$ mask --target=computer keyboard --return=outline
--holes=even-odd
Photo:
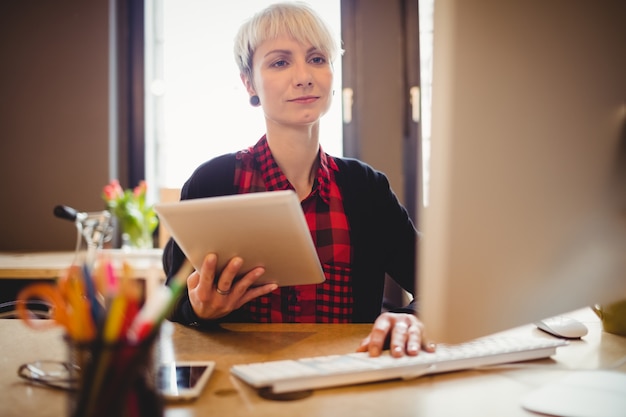
[[[230,372],[255,388],[266,389],[276,394],[397,379],[412,379],[423,375],[440,373],[549,357],[556,352],[556,348],[568,344],[565,340],[528,337],[522,338],[496,336],[454,345],[438,345],[434,353],[420,352],[418,356],[391,357],[388,350],[378,357],[372,357],[363,352],[302,358],[294,360],[282,360],[233,365]]]

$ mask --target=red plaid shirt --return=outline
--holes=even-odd
[[[319,167],[311,193],[301,203],[326,279],[322,284],[279,288],[270,294],[253,300],[242,307],[251,321],[262,322],[295,322],[344,323],[351,320],[353,306],[351,266],[352,251],[349,233],[349,226],[344,210],[341,192],[334,180],[334,172],[338,169],[333,159],[320,150],[319,155]],[[264,135],[254,147],[238,152],[235,171],[235,186],[238,193],[243,193],[294,189],[274,160]]]

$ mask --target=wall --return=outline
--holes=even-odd
[[[0,192],[2,199],[0,206],[0,250],[71,250],[74,246],[76,233],[72,223],[53,217],[53,208],[58,204],[69,205],[81,211],[95,211],[104,209],[100,194],[103,185],[108,181],[108,2],[75,0],[10,0],[0,3],[0,130]]]

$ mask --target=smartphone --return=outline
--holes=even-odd
[[[185,401],[192,400],[198,397],[206,385],[215,367],[215,361],[178,361],[176,362],[160,364],[158,368],[157,379],[158,388],[165,399],[171,401]]]

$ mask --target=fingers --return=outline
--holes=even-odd
[[[371,332],[361,343],[356,351],[369,352],[371,356],[379,356],[384,348],[385,342],[389,342],[390,354],[395,357],[400,357],[406,354],[413,356],[418,354],[421,349],[430,352],[435,351],[435,344],[426,341],[424,334],[424,325],[413,315],[409,314],[383,313],[375,322]]]
[[[200,272],[195,272],[188,277],[187,284],[191,306],[198,317],[205,319],[215,319],[226,315],[252,299],[271,292],[278,287],[274,284],[268,284],[256,287],[251,287],[265,271],[261,267],[253,269],[244,275],[241,279],[235,280],[244,261],[240,257],[235,257],[230,260],[217,279],[217,256],[209,253],[205,258]]]
[[[195,278],[193,273],[188,280],[188,288],[196,289],[200,292],[207,292],[213,288],[215,278],[217,262],[217,258],[215,254],[208,254],[205,258],[202,265],[201,269]],[[197,285],[191,285],[195,283]]]
[[[390,349],[392,356],[397,357],[403,356],[405,352],[409,355],[417,355],[421,347],[421,329],[420,324],[411,322],[409,323],[404,321],[396,323],[391,332],[390,343]]]
[[[387,315],[383,314],[375,321],[371,333],[361,345],[362,351],[369,351],[371,356],[379,356],[381,353],[388,334],[392,326],[392,323]]]
[[[237,300],[235,304],[235,309],[240,307],[244,304],[248,302],[257,297],[268,294],[277,289],[279,287],[275,284],[271,283],[260,286],[248,288],[240,297],[238,294],[232,293],[233,296],[237,297]],[[237,288],[240,289],[240,287]]]
[[[197,288],[199,292],[207,293],[211,291],[219,290],[218,293],[222,295],[228,295],[231,291],[234,280],[238,273],[243,261],[240,257],[233,257],[222,272],[218,280],[215,279],[217,272],[217,256],[211,252],[205,258],[200,272],[198,277],[191,276],[188,280],[188,287]]]
[[[232,289],[233,281],[237,275],[244,261],[239,257],[233,257],[228,263],[222,272],[219,278],[215,284],[216,291],[221,295],[229,295]],[[215,276],[215,273],[212,274]]]

